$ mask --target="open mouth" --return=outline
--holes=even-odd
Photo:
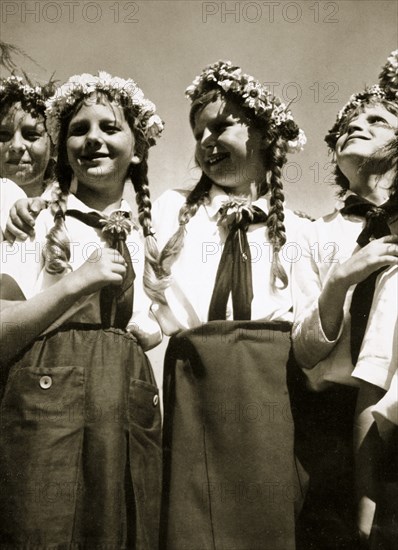
[[[206,161],[209,166],[213,166],[218,164],[225,159],[229,157],[229,154],[227,153],[216,153],[209,156]]]
[[[6,164],[13,166],[23,166],[31,164],[28,162],[24,162],[20,160],[22,159],[11,159],[7,161]]]

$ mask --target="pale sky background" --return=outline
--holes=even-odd
[[[17,45],[46,69],[41,69],[20,58],[21,66],[42,82],[55,71],[55,77],[63,82],[72,74],[105,70],[114,75],[135,79],[147,97],[156,103],[159,113],[166,123],[165,131],[157,146],[150,151],[150,183],[154,199],[167,188],[191,186],[199,177],[193,161],[194,142],[188,122],[189,103],[184,97],[184,90],[204,66],[219,59],[229,59],[264,83],[274,83],[274,92],[287,101],[298,95],[298,99],[290,106],[295,119],[306,132],[308,142],[304,153],[289,156],[289,164],[285,172],[287,204],[290,208],[303,210],[316,217],[326,213],[333,208],[335,190],[330,185],[332,168],[323,137],[334,121],[336,114],[352,93],[375,81],[390,52],[398,47],[398,4],[397,0],[295,1],[244,1],[204,2],[197,0],[118,1],[34,0],[21,1],[3,0],[1,4],[1,40]]]

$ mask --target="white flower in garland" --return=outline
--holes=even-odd
[[[54,83],[51,79],[46,85],[31,85],[20,76],[12,75],[8,77],[0,79],[0,102],[2,103],[10,101],[13,102],[21,102],[24,109],[31,111],[37,114],[44,115],[45,107],[45,100],[53,93],[54,87]]]
[[[387,94],[391,94],[395,95],[395,99],[398,99],[398,50],[394,50],[390,55],[379,76],[379,80],[380,86],[386,90]]]
[[[99,71],[98,76],[85,73],[70,77],[68,81],[57,89],[55,93],[46,103],[46,124],[48,132],[55,145],[58,141],[61,120],[73,107],[78,102],[96,92],[103,92],[112,100],[119,102],[124,106],[133,110],[141,128],[150,145],[155,143],[156,138],[160,137],[164,127],[162,120],[156,113],[156,107],[152,102],[145,98],[143,92],[132,79],[123,79],[119,77],[113,77],[105,71]]]

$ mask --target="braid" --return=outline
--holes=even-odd
[[[179,223],[179,227],[166,244],[162,251],[161,250],[159,265],[162,276],[169,278],[171,273],[171,266],[178,256],[183,248],[185,233],[185,227],[190,220],[195,215],[207,196],[212,184],[211,180],[203,173],[195,187],[188,196],[185,203],[180,210],[178,218]]]
[[[65,224],[65,214],[67,207],[67,199],[68,193],[63,193],[59,187],[55,187],[52,192],[57,194],[57,198],[51,204],[51,210],[54,216],[54,225],[50,230],[46,237],[45,260],[45,268],[48,273],[53,274],[59,274],[63,273],[67,270],[72,270],[69,262],[71,253],[70,250],[70,238],[67,232]]]
[[[148,272],[148,277],[144,277],[144,285],[148,295],[158,303],[166,304],[166,300],[164,294],[165,289],[169,286],[171,277],[171,266],[178,256],[183,248],[185,233],[185,227],[191,218],[195,215],[207,196],[212,184],[211,180],[204,174],[203,174],[195,187],[188,196],[185,203],[180,210],[178,218],[179,223],[179,227],[166,244],[160,254],[157,251],[157,256],[147,256]]]
[[[148,156],[148,149],[143,151],[141,163],[135,165],[131,164],[130,173],[130,177],[136,193],[136,201],[138,208],[138,217],[145,239],[145,250],[144,287],[149,297],[154,301],[164,303],[164,295],[158,283],[159,263],[159,251],[152,227],[152,217],[151,212],[152,206],[150,198],[150,194],[148,178],[148,166],[147,162]]]
[[[273,248],[273,258],[271,279],[273,288],[276,288],[276,280],[279,279],[283,285],[282,288],[286,288],[288,284],[288,277],[280,261],[279,253],[286,241],[286,230],[284,224],[284,205],[283,207],[284,198],[282,178],[282,168],[286,161],[286,144],[279,138],[274,145],[269,149],[271,171],[270,184],[271,193],[270,204],[270,209],[267,223],[269,238]]]

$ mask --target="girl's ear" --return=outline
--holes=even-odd
[[[142,159],[136,154],[134,154],[131,159],[131,163],[136,165],[140,163]]]

